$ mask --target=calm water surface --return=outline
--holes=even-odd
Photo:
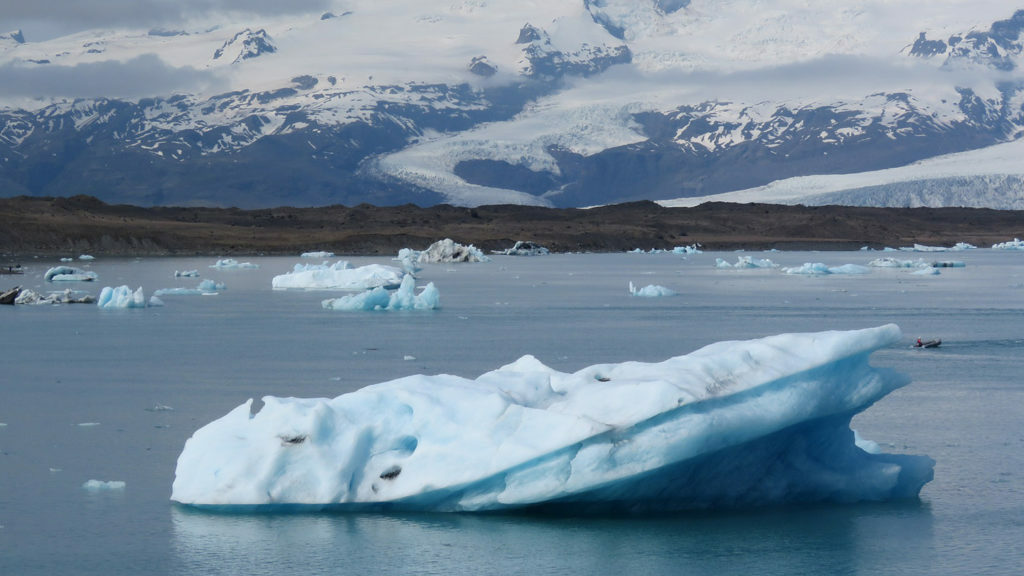
[[[164,308],[105,311],[89,305],[0,308],[0,331],[5,345],[0,374],[0,574],[283,574],[300,573],[519,574],[1017,574],[1024,563],[1024,253],[977,250],[947,254],[809,253],[752,254],[790,267],[810,262],[865,264],[876,256],[961,260],[967,265],[922,278],[901,270],[876,269],[864,276],[797,277],[774,271],[715,270],[716,256],[735,262],[737,254],[661,255],[558,255],[530,258],[501,257],[485,264],[427,265],[418,277],[439,286],[443,309],[431,312],[345,313],[321,310],[319,301],[336,293],[271,291],[271,277],[289,271],[299,258],[253,258],[259,270],[213,270],[214,259],[100,259],[84,264],[100,275],[97,283],[72,285],[97,294],[102,286],[142,286],[148,295],[158,288],[194,287],[200,279],[172,277],[175,270],[193,269],[228,286],[219,296],[164,296]],[[901,325],[907,344],[875,353],[874,362],[906,372],[914,380],[853,420],[858,432],[892,452],[926,454],[937,460],[934,479],[913,502],[697,513],[655,518],[597,518],[449,515],[214,515],[176,507],[169,502],[176,458],[192,432],[253,396],[333,397],[369,384],[416,373],[449,373],[473,377],[530,353],[557,369],[572,371],[597,362],[658,361],[720,340],[745,339],[784,332],[861,328],[891,322]],[[28,261],[29,274],[0,280],[48,291],[41,275],[56,262]],[[629,283],[664,285],[681,293],[671,298],[641,299],[628,296]],[[125,481],[124,490],[90,491],[81,487],[89,479]],[[911,350],[908,345],[916,336],[943,338],[938,350]],[[352,258],[355,266],[388,259]]]

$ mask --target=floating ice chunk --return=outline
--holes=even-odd
[[[82,488],[92,491],[115,491],[124,490],[126,486],[126,482],[122,481],[106,481],[91,479],[82,484]]]
[[[403,279],[399,288],[392,292],[380,287],[357,294],[347,295],[340,298],[323,300],[322,305],[323,309],[348,311],[389,310],[429,310],[439,308],[440,304],[439,293],[433,283],[427,284],[419,295],[415,294],[415,278],[411,275],[406,275]]]
[[[480,250],[471,245],[466,246],[455,242],[451,239],[445,239],[436,242],[431,245],[425,250],[418,253],[417,261],[421,263],[443,263],[466,262],[486,262],[491,260]]]
[[[699,244],[692,244],[694,245],[674,247],[672,251],[675,254],[689,255],[690,254],[701,254],[702,252],[699,247]]]
[[[933,268],[961,268],[966,267],[966,263],[962,261],[951,260],[949,261],[936,261],[931,263],[930,266]]]
[[[401,269],[391,266],[374,264],[353,268],[345,261],[340,261],[334,264],[308,265],[296,264],[292,272],[272,278],[272,289],[323,289],[357,291],[381,287],[399,286],[405,273]]]
[[[870,454],[857,446],[850,418],[909,381],[903,375],[868,364],[872,351],[899,344],[903,336],[894,324],[865,330],[782,335],[743,342],[723,342],[658,363],[599,364],[571,373],[558,372],[529,356],[472,380],[452,375],[412,376],[375,385],[331,399],[263,397],[263,408],[252,414],[250,400],[194,433],[178,458],[171,499],[182,504],[225,510],[337,509],[467,511],[511,509],[542,505],[586,511],[621,510],[640,511],[769,505],[792,502],[884,500],[917,497],[922,486],[932,479],[934,462],[925,456]]]
[[[90,261],[95,260],[94,256],[86,254],[83,254],[78,257],[79,260],[84,261]]]
[[[44,275],[44,280],[48,282],[71,281],[95,281],[99,276],[94,272],[68,266],[56,266],[48,270]]]
[[[797,267],[782,268],[784,273],[794,275],[826,275],[830,274],[845,275],[853,275],[866,274],[870,273],[870,268],[854,264],[847,264],[835,267],[829,267],[822,263],[805,263],[801,266]]]
[[[868,266],[874,267],[891,268],[919,268],[928,267],[929,263],[925,262],[923,259],[911,260],[900,259],[891,257],[884,257],[873,260],[868,263]]]
[[[177,277],[199,277],[200,275],[198,270],[194,269],[193,270],[175,271],[174,276]]]
[[[239,262],[234,259],[220,259],[215,264],[210,266],[210,268],[219,269],[258,269],[259,265],[248,262]]]
[[[929,267],[927,268],[921,268],[914,271],[910,274],[917,275],[940,275],[940,270],[936,268]]]
[[[774,268],[778,266],[776,263],[769,259],[756,259],[750,256],[740,255],[734,265],[721,258],[716,258],[716,267],[722,269],[760,269]]]
[[[992,249],[1003,250],[1024,250],[1024,242],[1016,238],[1012,241],[994,244],[992,245]]]
[[[166,304],[157,296],[153,294],[148,301],[148,307],[162,307]]]
[[[674,296],[678,293],[666,287],[658,285],[648,285],[642,288],[637,288],[633,282],[629,282],[629,291],[632,296],[639,297],[646,297],[648,298]]]
[[[126,284],[115,288],[109,287],[103,288],[96,302],[98,307],[104,309],[113,309],[146,308],[146,301],[142,287],[132,291]]]
[[[546,255],[550,253],[549,249],[533,242],[527,241],[516,241],[513,247],[502,250],[495,250],[491,253],[502,255],[525,256],[531,256]]]
[[[145,409],[146,411],[153,412],[162,412],[173,411],[174,409],[170,406],[160,404],[156,404],[153,406]]]
[[[931,246],[916,244],[909,248],[905,247],[901,247],[899,250],[921,252],[936,252],[959,251],[974,249],[977,248],[969,243],[959,242],[952,247]]]
[[[332,258],[336,255],[332,252],[324,251],[315,251],[311,252],[305,252],[300,255],[301,258],[318,259],[323,259]]]

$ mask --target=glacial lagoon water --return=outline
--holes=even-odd
[[[278,574],[303,573],[498,574],[1017,574],[1024,563],[1024,253],[981,249],[953,253],[807,252],[747,253],[786,266],[863,264],[881,256],[963,261],[964,268],[943,268],[938,276],[913,275],[907,270],[873,268],[865,275],[793,276],[775,270],[718,270],[714,258],[736,261],[737,254],[624,254],[499,257],[486,264],[425,264],[419,283],[435,282],[443,308],[427,312],[340,313],[320,308],[325,292],[271,291],[271,278],[290,270],[300,258],[249,258],[257,270],[214,270],[212,258],[100,259],[76,263],[98,273],[97,282],[67,284],[97,294],[102,286],[143,286],[147,296],[159,288],[192,287],[206,277],[228,287],[217,296],[164,296],[163,308],[100,310],[95,305],[17,306],[0,309],[4,353],[0,362],[0,574]],[[192,432],[252,397],[276,396],[331,397],[374,383],[415,373],[475,376],[530,353],[558,370],[570,371],[599,362],[658,361],[721,340],[746,339],[785,332],[864,328],[893,322],[902,326],[907,343],[875,353],[872,363],[905,372],[914,380],[854,419],[857,432],[891,452],[928,455],[936,460],[935,479],[911,502],[701,512],[648,518],[427,514],[226,515],[195,512],[168,501],[177,456]],[[25,277],[0,277],[40,291],[52,289],[41,277],[54,262],[33,260]],[[666,286],[679,295],[660,298],[630,297],[628,283]],[[941,337],[944,345],[932,351],[909,348],[915,337]],[[124,489],[84,489],[87,480],[124,481]],[[173,278],[174,270],[198,269],[202,278]],[[389,263],[387,258],[349,258],[353,264]]]

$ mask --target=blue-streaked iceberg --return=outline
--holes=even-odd
[[[830,274],[845,275],[858,275],[870,273],[870,268],[864,266],[853,264],[847,264],[834,267],[830,267],[822,263],[804,263],[802,266],[782,268],[784,273],[792,275],[826,275]]]
[[[73,281],[95,281],[99,276],[94,272],[74,267],[61,265],[48,269],[44,276],[44,280],[48,282]]]
[[[439,292],[432,282],[427,284],[418,295],[415,291],[415,278],[411,275],[405,275],[398,290],[390,291],[382,287],[378,287],[361,293],[347,295],[339,298],[322,300],[323,309],[347,311],[400,310],[430,310],[439,308],[440,304]]]
[[[272,278],[272,288],[276,290],[295,289],[315,290],[315,289],[356,291],[369,290],[378,287],[395,287],[401,284],[405,272],[397,267],[373,264],[353,268],[347,261],[340,261],[334,264],[296,264],[291,272]]]
[[[501,510],[540,506],[573,511],[627,510],[634,512],[827,501],[849,502],[913,498],[932,477],[934,461],[924,456],[875,454],[858,447],[850,418],[909,381],[902,374],[869,365],[869,354],[901,341],[899,327],[887,325],[863,330],[779,335],[756,340],[722,342],[658,363],[629,362],[593,365],[573,373],[558,372],[529,355],[473,380],[451,375],[411,376],[371,386],[332,399],[263,397],[264,406],[253,414],[252,399],[192,434],[178,459],[171,499],[181,504],[228,511],[313,509],[471,511]]]
[[[146,308],[146,301],[142,287],[134,290],[125,285],[117,287],[104,287],[96,301],[98,308],[111,309]]]

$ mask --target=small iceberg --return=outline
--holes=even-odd
[[[674,247],[672,251],[673,254],[681,255],[702,254],[702,250],[699,248],[700,244],[695,244],[687,246],[682,246]]]
[[[472,245],[463,245],[455,242],[451,239],[445,239],[436,242],[417,254],[416,261],[420,263],[447,263],[470,262],[486,262],[491,260],[483,252]]]
[[[334,290],[357,291],[367,290],[379,287],[385,288],[399,286],[406,272],[396,267],[374,264],[353,268],[347,261],[340,261],[332,265],[296,264],[291,272],[272,278],[272,288],[276,290],[296,289],[315,290]]]
[[[198,270],[194,269],[193,270],[175,271],[174,277],[199,277],[200,275]]]
[[[882,268],[922,268],[927,267],[930,265],[922,259],[911,260],[894,258],[892,257],[884,257],[875,259],[869,262],[867,266]]]
[[[631,296],[638,297],[652,298],[674,296],[678,293],[666,287],[658,285],[648,285],[642,288],[637,288],[633,282],[629,282],[629,292]]]
[[[309,252],[305,252],[300,255],[301,258],[308,259],[327,259],[332,258],[336,255],[332,252],[324,251],[313,251]]]
[[[549,249],[545,247],[530,241],[516,241],[512,247],[502,250],[493,250],[492,253],[496,255],[525,256],[533,256],[546,255],[550,253]]]
[[[217,261],[214,265],[209,266],[210,268],[226,270],[243,269],[258,269],[259,265],[248,262],[239,262],[234,259],[222,259]]]
[[[403,279],[399,288],[391,293],[381,286],[358,294],[347,295],[339,298],[323,300],[322,305],[323,309],[346,311],[400,310],[432,310],[440,307],[440,299],[438,290],[433,283],[428,283],[418,295],[415,291],[415,278],[411,275],[406,275]]]
[[[179,295],[197,295],[214,294],[226,290],[226,284],[217,282],[210,279],[203,279],[195,289],[183,288],[167,288],[159,289],[154,292],[154,296]]]
[[[144,308],[148,305],[141,286],[133,291],[126,284],[115,288],[109,287],[104,287],[96,301],[98,307],[102,309],[121,309]]]
[[[48,282],[79,281],[97,281],[98,275],[94,272],[70,266],[56,266],[48,270],[44,275],[44,280]]]
[[[734,265],[721,258],[716,258],[716,267],[720,269],[770,269],[779,266],[770,259],[756,259],[750,256],[740,255]]]
[[[82,488],[91,491],[118,491],[126,489],[126,482],[122,481],[104,481],[95,479],[91,479],[83,483]]]

